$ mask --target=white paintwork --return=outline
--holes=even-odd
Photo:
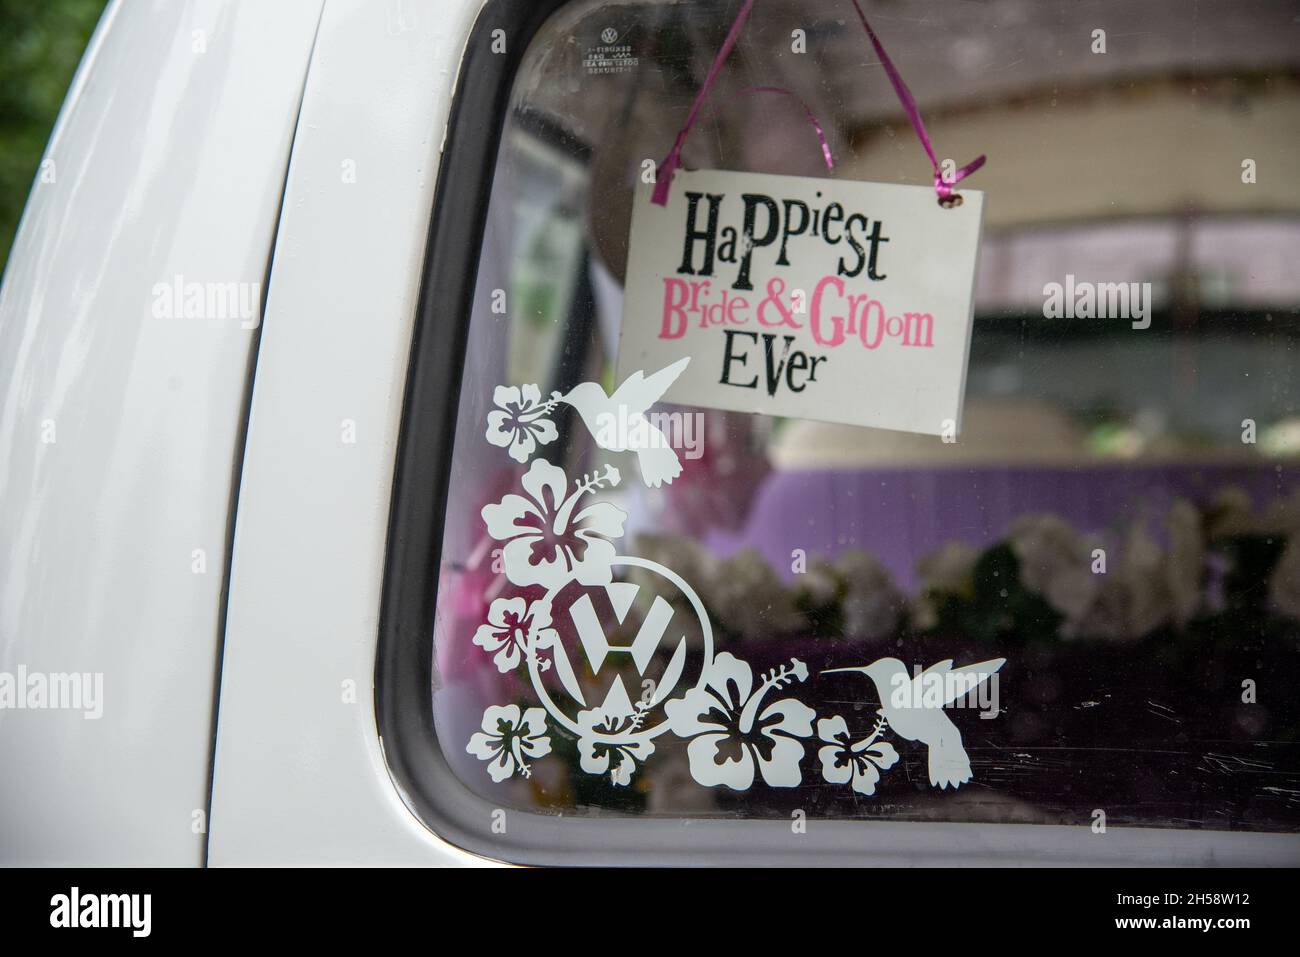
[[[389,776],[379,744],[373,701],[373,678],[389,505],[406,370],[439,155],[456,70],[480,0],[404,0],[400,4],[330,0],[325,9],[306,89],[278,238],[256,375],[238,513],[219,717],[210,853],[213,864],[364,863],[459,863],[479,860],[437,840],[404,806]],[[343,183],[341,163],[355,160],[356,183]],[[343,442],[343,420],[355,421],[356,444]],[[343,703],[343,682],[355,682],[355,703]]]
[[[35,184],[0,294],[0,671],[103,672],[104,713],[98,721],[70,711],[0,711],[0,855],[3,864],[199,864],[205,837],[192,828],[193,811],[206,808],[222,588],[235,456],[239,443],[254,334],[235,320],[153,318],[153,286],[180,274],[193,281],[263,283],[302,86],[320,9],[319,0],[266,3],[132,3],[114,3],[101,22],[48,147],[55,181]],[[206,551],[206,574],[191,573],[193,549]],[[195,30],[204,30],[205,51],[195,52]],[[54,423],[54,443],[43,442],[47,419]]]

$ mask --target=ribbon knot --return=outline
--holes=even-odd
[[[981,154],[969,163],[955,171],[950,180],[945,179],[940,168],[935,166],[934,187],[941,201],[949,199],[954,195],[953,187],[985,164],[986,156]]]

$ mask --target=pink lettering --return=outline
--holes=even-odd
[[[844,317],[838,314],[828,317],[834,332],[828,337],[821,332],[823,297],[828,286],[834,289],[842,299],[845,290],[844,281],[835,276],[826,276],[819,281],[815,288],[810,306],[810,325],[813,337],[818,345],[833,347],[839,346],[845,339],[844,328]]]
[[[690,296],[686,281],[670,277],[664,277],[665,288],[661,330],[659,339],[676,339],[684,335],[687,323],[685,307]]]

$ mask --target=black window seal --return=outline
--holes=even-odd
[[[545,21],[572,0],[487,0],[471,32],[451,108],[425,255],[397,447],[380,614],[374,691],[379,737],[390,774],[407,807],[436,837],[480,856],[525,864],[680,864],[747,865],[765,864],[982,865],[1260,865],[1292,863],[1297,839],[1273,833],[1191,831],[1151,828],[1112,828],[1112,839],[1098,840],[1085,820],[1078,826],[808,819],[802,832],[783,819],[656,818],[613,813],[556,815],[508,809],[506,834],[494,834],[492,804],[469,790],[448,766],[437,739],[432,707],[432,629],[462,372],[495,164],[514,82],[525,52]],[[506,52],[492,53],[493,32],[504,30]]]

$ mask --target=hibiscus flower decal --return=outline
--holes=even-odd
[[[517,586],[541,585],[549,589],[562,585],[571,577],[586,586],[610,584],[616,550],[610,539],[622,537],[626,512],[609,502],[595,502],[580,508],[581,498],[598,489],[617,486],[621,476],[612,464],[575,482],[573,492],[566,497],[568,482],[564,470],[542,459],[534,460],[521,482],[527,495],[507,494],[500,503],[485,505],[481,513],[491,537],[506,543],[503,548],[503,568],[508,579]]]
[[[608,702],[604,706],[578,713],[577,720],[580,733],[578,744],[581,770],[591,774],[607,774],[615,786],[629,785],[637,763],[642,763],[653,754],[655,749],[653,741],[640,729],[643,717],[636,707],[629,706],[617,707]]]
[[[512,704],[505,706],[490,706],[485,710],[480,731],[472,735],[466,750],[482,760],[489,762],[488,773],[494,782],[500,782],[516,774],[528,777],[532,774],[526,759],[541,758],[551,752],[551,744],[546,727],[545,710],[540,707],[529,708],[521,713],[520,706]]]
[[[664,706],[672,733],[691,740],[687,748],[692,777],[703,786],[724,785],[739,791],[752,786],[756,768],[769,787],[797,787],[801,779],[800,764],[805,748],[799,739],[811,736],[814,710],[796,699],[784,699],[762,706],[767,692],[808,678],[808,667],[798,659],[765,674],[757,689],[753,689],[753,674],[750,665],[725,651],[715,658],[704,687],[695,687],[682,698],[671,700]]]
[[[879,740],[886,726],[883,717],[878,720],[872,732],[860,742],[852,743],[845,719],[839,716],[820,719],[817,723],[817,734],[825,744],[818,752],[824,779],[831,784],[851,784],[852,790],[865,795],[873,795],[882,770],[887,770],[897,762],[899,757],[893,745]]]
[[[495,599],[488,612],[488,621],[477,630],[472,642],[494,655],[494,662],[499,672],[504,674],[513,670],[537,648],[550,647],[558,636],[552,628],[549,603],[537,602],[530,605],[521,597]],[[538,666],[543,670],[549,669],[550,661],[541,661]]]
[[[559,393],[554,391],[550,400],[543,403],[538,385],[525,385],[521,387],[496,386],[493,399],[498,408],[488,414],[486,438],[491,445],[508,448],[509,456],[522,464],[527,462],[539,445],[546,445],[558,438],[558,430],[549,417],[559,397]]]

